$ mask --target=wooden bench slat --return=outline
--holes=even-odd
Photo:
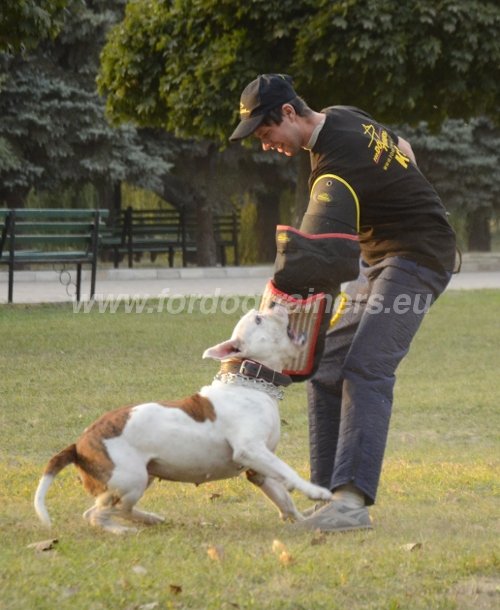
[[[28,231],[33,231],[42,232],[49,231],[56,234],[61,231],[73,232],[74,231],[88,231],[92,229],[94,223],[84,222],[74,222],[76,221],[66,222],[57,221],[49,222],[45,221],[41,222],[34,222],[18,221],[16,220],[16,233]]]
[[[68,219],[75,218],[87,218],[92,219],[95,215],[95,210],[91,209],[64,209],[48,208],[44,209],[24,208],[16,208],[16,219],[22,220],[26,218],[31,219],[43,218],[47,219],[56,218],[64,218]],[[101,219],[105,219],[109,215],[109,211],[104,209],[99,210],[99,215]]]
[[[49,262],[60,261],[63,259],[72,261],[76,259],[87,262],[91,262],[91,258],[87,252],[83,251],[68,252],[64,251],[58,252],[48,252],[18,251],[16,253],[16,260],[18,263],[39,262]],[[2,259],[6,259],[9,257],[2,254]]]
[[[38,234],[31,233],[27,234],[16,235],[15,238],[16,243],[23,243],[33,241],[39,243],[58,245],[68,244],[77,242],[86,243],[91,243],[91,235],[87,234],[46,234],[44,233]]]

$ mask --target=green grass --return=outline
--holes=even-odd
[[[148,490],[140,505],[166,516],[166,524],[120,538],[90,528],[80,515],[92,502],[82,489],[71,466],[62,472],[48,494],[47,505],[55,526],[49,532],[40,525],[32,507],[32,497],[45,462],[105,410],[145,400],[177,398],[192,393],[212,378],[217,363],[200,360],[204,348],[228,337],[238,315],[168,314],[74,313],[71,306],[0,306],[0,459],[1,495],[0,610],[201,609],[365,610],[498,608],[499,604],[498,501],[500,291],[449,292],[432,308],[399,372],[393,417],[377,505],[372,509],[375,531],[325,536],[294,532],[280,522],[271,504],[242,478],[197,487],[181,484],[157,483]],[[278,453],[304,476],[308,476],[307,424],[304,385],[289,388],[282,404],[283,431]],[[26,545],[52,537],[59,539],[53,551],[37,552]],[[292,561],[283,563],[271,546],[276,538],[283,543]],[[310,504],[297,493],[293,494],[300,509]],[[221,559],[210,559],[209,547],[217,547]]]

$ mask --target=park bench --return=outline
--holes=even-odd
[[[235,211],[228,213],[217,213],[213,215],[213,223],[212,225],[216,250],[216,262],[222,266],[226,266],[228,261],[227,252],[228,247],[233,249],[233,264],[239,266],[239,242],[240,220],[239,214]],[[184,226],[183,230],[184,236],[184,250],[189,251],[196,251],[196,235],[197,221],[195,215],[191,214],[185,214],[183,220]],[[185,257],[183,251],[183,266],[187,266],[184,262]]]
[[[196,219],[193,213],[171,209],[135,209],[130,206],[125,210],[120,211],[104,232],[101,245],[104,254],[108,253],[116,269],[125,256],[130,269],[135,261],[139,261],[143,254],[149,253],[152,262],[160,254],[167,254],[169,267],[174,267],[175,253],[180,251],[183,267],[187,266],[190,253],[195,253],[197,248],[196,239]],[[227,263],[227,248],[233,248],[233,257],[235,266],[239,264],[238,238],[239,234],[239,215],[235,213],[214,215],[213,226],[218,262],[225,267]]]
[[[168,253],[169,266],[173,268],[175,251],[183,245],[183,215],[176,210],[137,210],[129,207],[119,212],[103,234],[101,247],[104,252],[109,252],[115,268],[119,267],[120,262],[125,255],[127,259],[129,268],[133,267],[134,260],[139,260],[145,252],[149,252],[153,261],[157,254]]]
[[[2,227],[0,239],[0,263],[8,266],[8,303],[13,302],[14,272],[19,266],[34,265],[76,265],[76,300],[80,301],[81,295],[82,265],[90,265],[91,275],[90,298],[94,297],[95,289],[100,229],[108,215],[108,210],[90,209],[23,209],[0,209],[0,223]]]
[[[240,220],[239,214],[233,211],[232,213],[215,215],[214,220],[214,231],[217,253],[221,266],[226,266],[227,261],[226,248],[233,248],[233,260],[235,266],[239,266],[239,242]]]

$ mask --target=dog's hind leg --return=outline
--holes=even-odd
[[[148,481],[140,492],[138,486],[121,496],[120,500],[116,507],[120,510],[120,518],[137,523],[148,525],[155,525],[163,522],[166,520],[159,515],[153,513],[140,510],[135,508],[135,504],[139,501],[149,483]]]
[[[151,512],[143,511],[133,507],[130,512],[127,518],[132,521],[146,525],[154,525],[165,522],[165,518],[160,515]],[[155,477],[149,476],[148,478],[147,487],[149,487],[153,481]]]
[[[117,496],[109,492],[105,492],[98,496],[94,505],[84,513],[84,517],[92,526],[101,528],[111,533],[118,534],[137,531],[137,529],[123,525],[117,522],[116,519],[125,517],[123,510],[119,505],[119,500]]]
[[[292,521],[301,520],[304,518],[297,509],[290,495],[283,485],[276,480],[258,473],[252,470],[246,470],[247,479],[253,484],[259,488],[278,509],[282,520],[288,520]]]
[[[83,517],[93,526],[93,520],[97,512],[101,511],[105,508],[112,506],[119,500],[115,497],[109,491],[105,491],[96,496],[94,505],[88,509],[83,513]]]
[[[124,525],[116,520],[138,521],[140,519],[134,513],[134,506],[142,496],[148,484],[148,477],[145,468],[144,472],[126,473],[120,473],[116,471],[108,483],[109,489],[98,496],[94,506],[83,514],[90,524],[115,534],[120,534],[128,532],[136,532],[137,528]],[[144,523],[145,519],[140,521]]]
[[[130,515],[130,520],[147,525],[154,525],[165,522],[165,518],[160,515],[150,512],[143,511],[133,508]]]

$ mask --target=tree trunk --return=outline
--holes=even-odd
[[[470,212],[467,217],[467,228],[468,250],[471,251],[487,252],[491,251],[491,244],[490,221],[491,211],[489,208],[481,207]]]
[[[217,150],[213,144],[210,144],[207,149],[206,156],[203,160],[200,167],[204,180],[205,187],[203,192],[196,195],[197,243],[197,266],[213,266],[217,263],[215,240],[213,225],[213,213],[211,205],[211,191],[214,180],[215,165]]]
[[[4,202],[7,208],[11,209],[16,208],[25,208],[25,200],[29,193],[29,189],[20,189],[3,193],[0,194],[0,201]]]
[[[196,261],[198,266],[203,267],[214,266],[216,263],[216,252],[213,228],[213,212],[207,200],[203,197],[196,197],[196,212],[197,230],[196,234],[197,250]]]
[[[274,261],[276,254],[276,244],[275,240],[276,226],[280,223],[279,212],[279,200],[276,193],[271,192],[261,193],[256,194],[257,202],[257,218],[255,230],[256,236],[256,243],[255,245],[257,254],[256,261],[262,263],[268,263]]]
[[[112,209],[113,195],[113,184],[106,182],[101,182],[94,184],[96,190],[97,200],[97,207],[100,209]]]
[[[122,196],[121,183],[116,181],[113,188],[112,205],[112,214],[117,215],[121,212],[122,204]]]

